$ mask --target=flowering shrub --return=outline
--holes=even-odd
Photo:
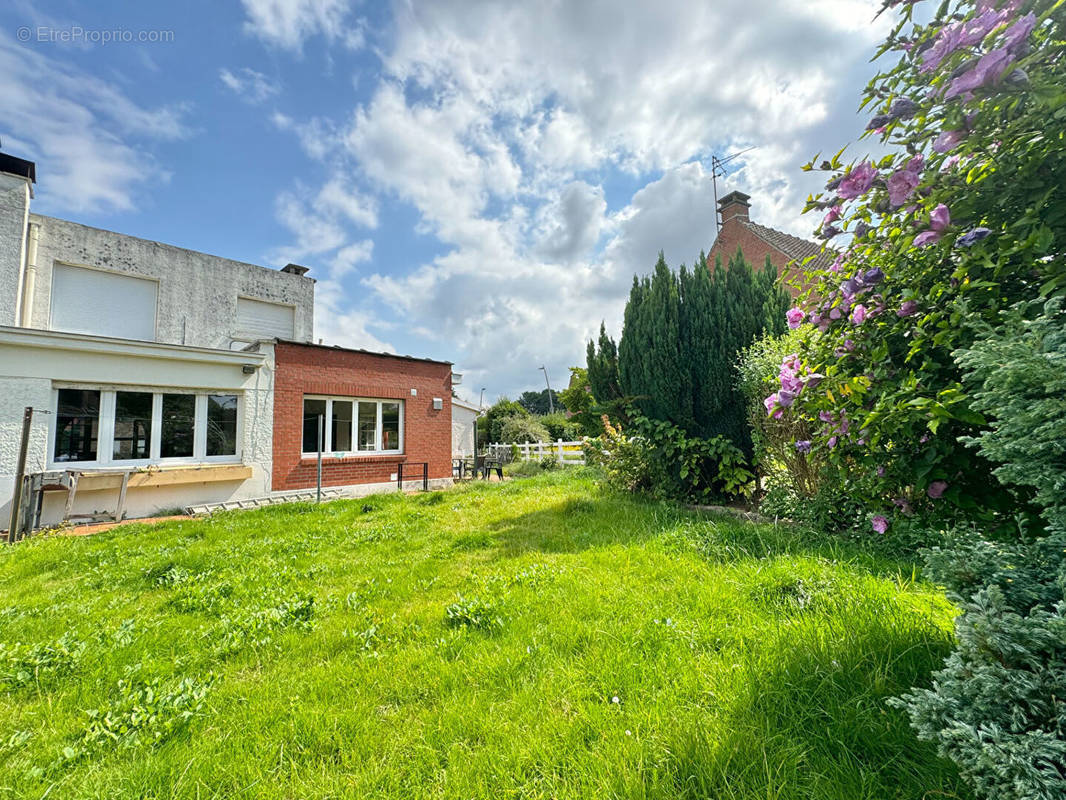
[[[826,212],[818,233],[833,245],[850,235],[833,264],[803,275],[804,295],[786,317],[790,328],[811,327],[818,331],[798,357],[782,365],[778,388],[765,397],[769,418],[803,420],[811,434],[795,444],[823,458],[826,482],[841,484],[861,473],[867,484],[868,530],[886,530],[904,515],[930,514],[953,518],[962,512],[990,524],[1005,525],[1016,498],[992,476],[989,465],[959,440],[983,431],[988,420],[975,409],[952,352],[973,343],[979,323],[994,323],[999,312],[1018,301],[1066,290],[1066,62],[1063,58],[1063,13],[1053,0],[946,2],[926,25],[914,21],[915,3],[888,3],[901,18],[879,54],[898,53],[898,62],[871,81],[862,104],[875,110],[868,131],[893,152],[876,161],[866,158],[846,167],[838,156],[804,167],[831,172],[825,191],[809,199],[808,209]]]

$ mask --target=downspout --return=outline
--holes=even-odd
[[[37,272],[37,261],[40,223],[28,222],[28,239],[26,259],[26,266],[22,296],[20,325],[27,328],[31,326],[32,314]]]

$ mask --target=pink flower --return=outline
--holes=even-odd
[[[882,515],[876,515],[871,520],[872,529],[879,534],[885,534],[889,525],[887,518]]]
[[[840,218],[842,210],[840,206],[838,205],[830,208],[823,221],[823,226],[828,225]]]
[[[942,480],[932,481],[927,490],[927,495],[932,499],[937,499],[941,498],[948,486],[947,482]]]
[[[855,167],[844,176],[837,189],[838,196],[843,199],[853,199],[866,193],[872,186],[879,174],[873,163],[867,162]]]
[[[924,231],[916,236],[913,243],[917,247],[923,247],[936,242],[940,240],[944,232],[951,223],[950,213],[948,207],[942,203],[937,205],[931,213],[930,218],[931,230]]]
[[[829,318],[832,320],[839,320],[841,317],[841,312],[839,307],[833,307],[829,313]]]
[[[908,300],[901,304],[900,308],[896,312],[898,317],[902,318],[914,315],[918,309],[918,305],[916,301],[912,300]]]
[[[905,168],[894,173],[888,178],[886,183],[891,207],[896,208],[902,206],[913,193],[920,181],[920,175]]]
[[[853,309],[849,320],[855,325],[861,325],[865,320],[867,315],[867,311],[864,305],[860,303],[856,305]]]
[[[787,322],[789,329],[796,329],[801,325],[806,315],[804,311],[796,307],[792,307],[786,314]]]

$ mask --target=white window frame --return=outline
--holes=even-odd
[[[303,417],[304,401],[309,400],[325,401],[323,458],[341,458],[379,456],[396,456],[405,454],[405,403],[403,399],[393,398],[357,397],[304,394],[301,403],[301,449],[303,458],[317,458],[317,451],[303,451]],[[344,451],[333,451],[332,446],[332,410],[334,401],[353,402],[351,441],[353,449]],[[376,403],[375,450],[358,450],[358,420],[360,403]],[[385,403],[397,404],[399,409],[398,449],[388,450],[381,449],[383,435],[382,410]]]
[[[153,465],[169,465],[215,463],[242,463],[242,447],[244,431],[244,396],[241,390],[167,388],[113,385],[64,384],[53,386],[49,427],[47,462],[50,469],[85,468],[130,468]],[[55,461],[55,448],[58,420],[58,396],[61,389],[100,391],[100,403],[97,448],[97,459],[93,461]],[[149,459],[116,459],[113,454],[116,395],[120,391],[153,393]],[[196,396],[194,416],[194,448],[192,457],[161,458],[162,398],[163,394],[187,394]],[[236,395],[237,401],[236,453],[231,455],[206,456],[207,432],[207,395]]]

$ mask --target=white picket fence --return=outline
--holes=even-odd
[[[555,442],[538,442],[513,445],[506,443],[490,443],[487,447],[489,457],[506,462],[512,461],[515,454],[514,448],[517,448],[517,460],[525,461],[532,460],[541,460],[546,457],[554,457],[561,465],[583,465],[585,461],[582,441],[567,441],[559,440]]]

